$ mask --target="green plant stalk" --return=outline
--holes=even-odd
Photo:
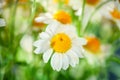
[[[84,16],[84,12],[85,8],[86,0],[83,0],[82,10],[82,14],[79,18],[80,22],[80,25],[78,29],[79,36],[82,36],[82,30],[81,32],[82,28],[82,25]]]
[[[82,22],[84,17],[84,12],[85,8],[86,0],[83,0],[82,11]]]
[[[111,1],[114,1],[112,0],[108,0],[102,3],[98,6],[97,6],[90,16],[88,20],[88,22],[86,26],[83,30],[82,34],[84,34],[88,28],[89,26],[87,25],[89,25],[91,20],[94,15],[102,6]]]
[[[31,26],[35,15],[36,5],[36,0],[33,0],[32,9],[31,9],[30,22],[30,26]]]
[[[10,33],[10,37],[9,48],[13,48],[11,47],[13,44],[14,39],[15,33],[14,35],[15,29],[15,19],[16,13],[17,3],[16,1],[14,5],[13,3],[13,7],[12,5],[10,9],[11,10],[10,19],[8,27],[9,27]]]

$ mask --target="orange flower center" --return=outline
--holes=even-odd
[[[88,37],[87,40],[87,45],[84,46],[85,48],[93,53],[96,53],[100,51],[100,42],[97,38],[93,37]]]
[[[120,11],[119,10],[115,8],[114,10],[110,12],[111,16],[116,19],[120,19]]]
[[[86,3],[93,6],[97,4],[99,4],[97,3],[101,0],[86,0]]]
[[[71,40],[68,35],[67,35],[64,33],[59,33],[55,35],[51,40],[51,46],[54,50],[55,52],[64,53],[70,49],[71,47]]]
[[[57,12],[53,15],[54,19],[55,19],[60,22],[64,24],[68,24],[71,23],[71,18],[69,14],[63,11],[59,11]]]

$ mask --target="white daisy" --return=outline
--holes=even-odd
[[[116,2],[114,1],[112,1],[108,3],[101,8],[101,14],[108,19],[109,19],[115,22],[119,29],[120,29],[120,12],[119,7],[120,9],[120,4],[118,2],[117,4],[118,0],[116,0]]]
[[[85,12],[82,12],[83,2],[85,0],[70,0],[69,4],[73,9],[73,10],[77,11],[74,13],[78,16],[83,16],[83,19],[82,23],[83,31],[85,29],[88,23],[89,19],[91,16],[96,7],[102,3],[103,2],[105,1],[103,0],[86,0],[84,11]],[[96,13],[98,14],[94,15],[95,17],[91,18],[94,20],[92,21],[100,20],[100,14]],[[84,15],[81,14],[84,13]]]
[[[105,65],[105,61],[107,58],[108,57],[111,55],[110,52],[110,47],[105,45],[101,45],[100,41],[95,37],[87,37],[87,44],[83,47],[86,49],[84,54],[88,62],[91,66],[96,66],[94,67],[99,66],[104,66]]]
[[[58,23],[54,22],[54,23],[49,24],[45,31],[40,34],[40,39],[34,43],[34,46],[37,47],[34,52],[37,54],[43,53],[43,59],[46,64],[49,60],[51,57],[51,65],[54,70],[59,71],[62,69],[66,70],[69,66],[70,64],[73,68],[74,67],[79,63],[79,58],[82,58],[83,56],[83,54],[82,54],[84,50],[82,46],[86,44],[86,40],[83,38],[79,38],[76,34],[75,28],[73,26],[65,25],[59,25],[62,23]]]
[[[71,16],[66,12],[61,10],[59,11],[58,11],[52,14],[53,13],[47,13],[43,14],[45,13],[41,14],[40,15],[40,16],[35,19],[37,23],[38,22],[42,22],[48,24],[57,22],[55,23],[61,23],[61,25],[70,24],[71,22]]]

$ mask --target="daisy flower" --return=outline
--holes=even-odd
[[[119,11],[120,5],[119,0],[115,0],[117,1],[112,1],[107,4],[101,8],[101,14],[108,19],[109,19],[115,22],[119,29],[120,29],[120,9]],[[103,12],[103,10],[104,10],[104,11]]]
[[[70,24],[71,22],[71,16],[66,12],[61,10],[59,11],[58,11],[52,14],[53,13],[47,13],[43,14],[45,13],[41,14],[40,13],[40,17],[36,18],[36,22],[42,22],[48,24],[56,22],[56,23],[60,23],[62,25]]]
[[[87,37],[86,40],[87,38],[87,43],[84,47],[85,49],[85,53],[84,53],[87,60],[89,64],[93,66],[97,66],[102,65],[100,66],[104,65],[105,61],[105,60],[108,56],[108,54],[107,54],[110,47],[104,46],[106,45],[101,45],[100,41],[98,41],[100,40],[95,37]]]
[[[62,69],[66,70],[69,66],[70,64],[73,68],[74,67],[79,63],[79,58],[82,58],[83,56],[83,54],[82,54],[84,50],[82,46],[86,44],[86,40],[83,38],[79,38],[76,34],[75,28],[73,26],[67,25],[60,25],[61,23],[57,24],[59,23],[54,22],[54,23],[49,24],[46,29],[45,32],[40,33],[39,37],[40,39],[35,42],[34,45],[36,47],[37,47],[34,52],[37,54],[43,53],[43,59],[46,64],[49,60],[51,57],[51,61],[50,62],[53,69],[53,70],[60,71]]]
[[[91,16],[96,7],[102,3],[103,2],[105,1],[103,0],[86,0],[84,11],[84,13],[83,11],[84,15],[82,15],[82,11],[83,7],[82,9],[83,5],[83,1],[85,0],[70,0],[69,4],[73,9],[73,10],[77,11],[75,13],[75,15],[79,16],[83,16],[83,19],[82,24],[83,30],[84,30],[88,23],[89,19]],[[100,14],[98,13],[96,13],[92,19],[93,21],[100,20]]]

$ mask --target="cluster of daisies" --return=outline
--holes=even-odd
[[[51,60],[50,62],[53,69],[59,71],[62,69],[66,70],[69,66],[70,64],[72,67],[77,66],[75,65],[79,63],[79,58],[82,58],[83,56],[83,50],[84,52],[83,45],[87,44],[86,43],[86,40],[83,38],[78,37],[76,33],[75,27],[71,25],[71,18],[69,14],[67,12],[63,11],[57,11],[56,13],[52,14],[47,13],[39,15],[41,16],[37,18],[36,19],[37,22],[42,22],[48,24],[46,30],[44,32],[40,33],[39,37],[40,39],[34,43],[34,47],[35,46],[37,47],[34,52],[38,54],[41,53],[43,53],[43,59],[46,64],[51,58]]]
[[[38,22],[42,23],[47,24],[47,26],[44,32],[42,32],[39,34],[39,38],[38,40],[34,42],[34,46],[37,47],[34,52],[37,54],[43,54],[43,59],[46,64],[50,59],[50,63],[53,69],[53,70],[60,71],[61,69],[65,70],[70,66],[75,67],[79,62],[79,58],[88,58],[88,61],[92,62],[91,60],[93,59],[93,55],[89,54],[89,53],[93,52],[94,53],[101,53],[101,47],[100,43],[98,39],[94,37],[90,37],[84,38],[78,36],[77,33],[75,26],[72,24],[72,20],[70,14],[63,10],[58,10],[58,11],[50,13],[49,12],[45,13],[42,13],[38,16],[40,17],[35,18],[35,21]],[[78,11],[74,14],[81,15],[82,7],[83,0],[65,0],[65,4],[70,6],[76,11]],[[115,18],[114,20],[116,21],[117,18],[117,24],[118,22],[120,26],[120,0],[115,0],[114,3],[114,8],[110,8],[112,9],[112,11],[108,11],[110,16]],[[86,5],[85,9],[90,9],[90,8],[94,10],[93,8],[103,2],[105,1],[103,0],[86,0],[87,5]],[[54,0],[55,2],[59,0]],[[88,13],[88,10],[84,10],[87,11]],[[83,22],[85,22],[84,19]],[[97,59],[96,55],[95,56]],[[84,16],[86,16],[85,14]],[[84,26],[83,24],[82,26]],[[95,59],[94,61],[96,61]],[[79,1],[81,2],[78,2]],[[85,19],[86,21],[86,18]]]

